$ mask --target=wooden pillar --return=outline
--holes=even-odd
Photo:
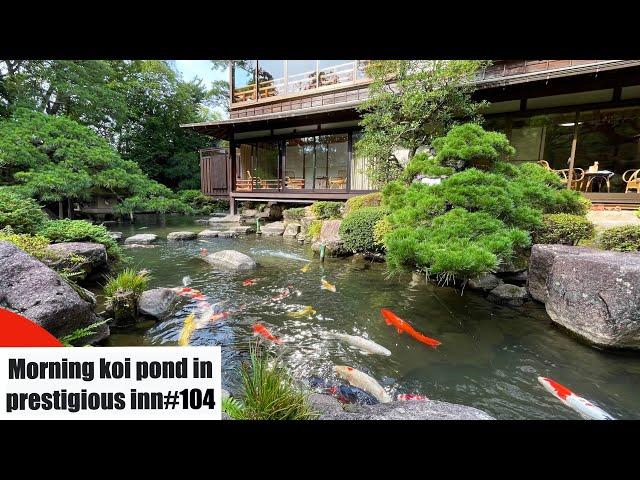
[[[576,112],[574,124],[574,128],[571,149],[571,154],[569,160],[569,168],[567,186],[568,189],[571,189],[573,177],[574,170],[575,156],[577,144],[579,112]]]

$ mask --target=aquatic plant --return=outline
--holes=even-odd
[[[22,250],[26,253],[42,261],[51,260],[57,257],[56,255],[48,249],[49,241],[48,239],[39,235],[21,234],[14,232],[11,226],[6,226],[0,230],[0,241],[6,241],[11,243]]]
[[[317,219],[333,219],[340,218],[342,214],[344,207],[344,203],[340,202],[320,201],[313,203],[310,208],[313,214]]]
[[[380,192],[373,192],[368,194],[352,197],[347,200],[345,204],[345,215],[356,210],[366,207],[370,207],[379,206],[381,202],[382,196]]]
[[[388,211],[385,207],[366,207],[350,212],[345,218],[340,225],[339,234],[344,243],[344,248],[350,251],[357,252],[373,252],[379,250],[380,246],[375,242],[374,229],[376,224],[387,215]]]
[[[97,334],[96,328],[106,323],[107,319],[102,321],[96,322],[86,327],[80,328],[75,330],[70,334],[57,339],[66,347],[73,347],[72,342],[87,337]]]
[[[609,250],[624,252],[636,252],[640,251],[640,225],[625,225],[616,227],[609,228],[603,231],[596,237],[595,244],[598,248]]]
[[[47,220],[47,216],[41,209],[37,202],[32,199],[24,197],[6,187],[0,187],[0,230],[9,225],[15,233],[19,233],[34,234]]]
[[[310,419],[315,416],[308,402],[308,394],[299,388],[293,379],[281,364],[279,358],[272,357],[257,343],[252,343],[250,347],[250,364],[245,362],[241,365],[240,374],[242,381],[242,390],[243,418],[253,420],[299,420]]]
[[[122,255],[122,250],[115,240],[110,237],[106,228],[102,225],[96,225],[84,220],[75,220],[66,219],[62,220],[56,220],[47,222],[38,233],[52,242],[93,242],[105,245],[110,260],[119,260]]]
[[[547,214],[543,216],[542,224],[533,232],[533,243],[577,245],[580,240],[586,240],[592,238],[596,232],[593,223],[583,216],[560,213],[558,214]]]

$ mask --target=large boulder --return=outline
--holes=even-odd
[[[515,306],[521,306],[529,297],[526,288],[506,283],[502,283],[490,291],[487,297],[489,301],[502,305]]]
[[[264,225],[260,229],[260,233],[264,236],[282,236],[285,230],[285,226],[283,222],[275,222]]]
[[[309,399],[312,408],[320,414],[319,420],[495,420],[492,416],[478,409],[472,407],[445,402],[431,400],[421,401],[394,401],[372,405],[342,404],[332,397],[320,394],[312,394]]]
[[[236,226],[232,228],[233,232],[240,235],[245,235],[256,232],[255,231],[255,227],[251,226]]]
[[[64,243],[58,243],[49,245],[48,250],[54,253],[57,258],[56,263],[59,262],[60,267],[66,267],[70,269],[80,269],[86,274],[97,271],[104,270],[107,266],[107,255],[106,248],[103,244],[88,242],[68,242]]]
[[[557,245],[533,245],[528,282],[528,289],[532,296],[545,302],[546,310],[552,320],[590,343],[603,347],[640,349],[640,254],[597,250],[588,248]]]
[[[232,250],[222,250],[203,257],[206,262],[216,267],[237,270],[247,270],[255,268],[257,266],[255,261],[250,257],[240,252]]]
[[[123,232],[115,231],[110,231],[106,234],[108,234],[108,236],[117,242],[122,242],[124,238],[123,237]]]
[[[10,243],[0,241],[0,306],[14,311],[28,318],[48,331],[54,336],[59,337],[69,334],[78,329],[88,326],[100,320],[94,312],[92,303],[82,299],[79,294],[64,281],[56,272]],[[98,335],[93,340],[109,336],[109,327],[105,324],[98,328]]]
[[[193,240],[197,238],[197,234],[195,232],[187,231],[179,231],[175,232],[172,232],[167,235],[167,241],[180,241]]]
[[[293,223],[287,223],[286,226],[285,230],[283,234],[284,237],[296,237],[300,231],[301,227],[299,223],[295,223],[291,222]]]
[[[467,284],[468,288],[474,290],[478,290],[486,292],[490,291],[502,284],[503,282],[500,278],[493,274],[489,273],[484,273],[476,277],[468,280]]]
[[[143,292],[138,301],[138,313],[141,315],[158,319],[162,319],[168,315],[178,299],[178,295],[172,289],[166,288],[156,288]]]
[[[220,232],[221,231],[208,229],[200,232],[197,235],[198,238],[213,238],[218,236]]]
[[[351,253],[344,249],[344,245],[342,240],[339,235],[339,231],[341,223],[341,220],[327,220],[323,221],[318,240],[312,244],[312,250],[319,254],[321,245],[325,245],[325,254],[331,256],[343,256],[348,255]]]
[[[132,236],[125,239],[125,245],[132,244],[136,244],[140,245],[141,244],[145,245],[147,244],[154,243],[158,239],[157,235],[153,234],[137,234]]]

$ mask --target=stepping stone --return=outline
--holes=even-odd
[[[137,234],[127,238],[124,243],[127,244],[149,244],[154,242],[158,239],[157,235],[153,234]]]
[[[111,231],[113,232],[108,232],[108,236],[110,237],[117,242],[121,242],[123,239],[123,233],[121,232]]]
[[[200,231],[197,235],[198,238],[211,238],[218,237],[220,231],[214,230],[207,230]]]
[[[255,231],[255,227],[249,226],[238,226],[233,228],[233,231],[238,234],[246,235],[247,234],[254,233]]]
[[[177,232],[172,232],[167,235],[167,240],[172,241],[178,241],[193,240],[197,238],[197,234],[195,232],[185,231],[179,231]]]
[[[221,238],[231,238],[237,236],[237,233],[234,231],[222,231],[218,233],[218,237]]]
[[[261,227],[260,231],[263,236],[282,236],[285,230],[285,226],[283,222],[274,222]]]

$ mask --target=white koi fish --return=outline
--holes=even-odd
[[[183,277],[182,282],[183,286],[185,287],[189,286],[192,282],[192,281],[191,277],[187,275]]]
[[[567,388],[551,379],[544,377],[538,377],[538,381],[551,393],[562,402],[579,413],[583,417],[587,419],[604,420],[615,420],[612,416],[586,399],[577,395]]]
[[[375,379],[365,373],[348,366],[334,366],[334,371],[342,378],[349,382],[353,386],[359,388],[372,395],[381,403],[388,403],[392,401],[391,397]]]
[[[391,356],[391,351],[374,342],[373,341],[362,337],[338,333],[328,333],[328,337],[340,340],[358,349],[362,353],[366,355],[369,354],[375,354],[387,356]]]

